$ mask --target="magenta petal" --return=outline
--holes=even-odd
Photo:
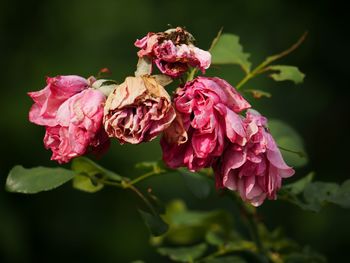
[[[271,135],[266,128],[267,123],[267,119],[254,110],[248,110],[245,118],[243,124],[246,134],[245,139],[245,143],[240,145],[236,139],[235,142],[230,141],[226,147],[223,156],[216,161],[214,167],[217,182],[216,185],[225,187],[238,192],[243,200],[248,202],[255,206],[261,205],[266,198],[273,199],[277,199],[277,191],[282,187],[282,179],[294,175],[294,170],[285,163],[279,149]],[[220,106],[216,105],[220,112],[229,116],[228,111]],[[226,132],[230,135],[236,133],[238,129],[233,129]],[[228,123],[232,122],[233,118],[229,118]]]
[[[43,89],[39,91],[33,92],[29,92],[28,94],[33,100],[35,104],[32,107],[29,113],[29,120],[34,123],[39,125],[48,126],[56,126],[57,122],[55,118],[58,108],[68,99],[74,95],[80,92],[88,87],[88,83],[86,79],[78,76],[71,75],[69,76],[59,76],[52,78],[47,78],[47,86]]]

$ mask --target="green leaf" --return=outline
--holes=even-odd
[[[234,240],[233,242],[229,242],[226,246],[227,249],[231,251],[256,251],[257,249],[256,245],[254,242],[245,240]]]
[[[289,254],[282,256],[283,262],[288,263],[326,263],[327,261],[327,259],[322,255],[318,253],[311,250],[307,247],[306,247],[301,250],[301,251],[289,253]]]
[[[43,191],[47,191],[55,188],[65,183],[73,178],[75,174],[73,171],[61,168],[38,167],[27,169],[21,166],[17,165],[11,169],[7,178],[6,183],[6,187],[7,191],[20,193],[31,194],[37,193]]]
[[[322,207],[329,203],[332,203],[340,206],[344,208],[350,208],[350,180],[345,181],[340,187],[337,183],[317,182],[311,182],[314,173],[310,173],[309,175],[299,180],[294,183],[290,184],[284,186],[279,193],[280,197],[291,202],[305,210],[316,212],[320,211]],[[302,194],[302,198],[300,197]]]
[[[78,157],[80,158],[75,158],[72,162],[72,170],[76,171],[78,173],[84,174],[89,176],[90,177],[99,176],[106,177],[112,180],[117,181],[122,181],[122,177],[119,175],[102,167],[91,160],[85,157]]]
[[[195,196],[196,197],[200,199],[204,199],[208,197],[210,193],[211,185],[211,183],[209,179],[203,175],[199,174],[200,173],[191,172],[184,168],[179,168],[179,172],[182,174],[185,181],[185,183],[188,188]]]
[[[94,182],[87,176],[80,175],[76,175],[73,179],[73,186],[74,188],[85,192],[94,193],[102,189],[104,185],[103,184],[98,182]]]
[[[212,64],[237,64],[241,66],[245,73],[250,73],[251,63],[248,59],[250,54],[243,52],[243,48],[239,42],[239,37],[233,34],[222,34],[211,51],[212,59]]]
[[[268,69],[273,71],[277,71],[277,73],[274,73],[270,75],[275,81],[285,81],[287,80],[292,81],[296,84],[302,83],[304,79],[305,75],[296,67],[295,66],[279,65],[272,65],[274,66],[269,66]]]
[[[294,182],[286,185],[281,188],[285,190],[294,195],[297,195],[303,192],[307,185],[312,182],[313,179],[315,174],[314,173],[314,172],[309,173],[309,174]]]
[[[170,243],[186,245],[187,244],[192,244],[201,241],[205,238],[208,231],[212,231],[219,230],[229,236],[233,227],[233,219],[231,215],[225,211],[220,210],[214,211],[191,211],[187,210],[186,205],[180,200],[175,200],[167,205],[167,212],[164,218],[170,225],[169,231],[165,235],[166,240]]]
[[[319,212],[321,208],[325,203],[326,202],[331,200],[336,194],[340,186],[335,183],[315,182],[314,182],[307,185],[304,191],[304,199],[306,204],[304,208],[305,209],[317,212]]]
[[[139,210],[139,212],[146,225],[153,236],[159,236],[163,234],[168,231],[168,226],[162,219],[159,215],[157,215],[151,214],[142,210]]]
[[[207,232],[205,238],[208,244],[216,246],[220,246],[224,244],[227,240],[227,232],[225,233],[222,228],[218,226],[219,227],[215,227]]]
[[[175,261],[182,262],[192,262],[196,259],[200,258],[205,252],[207,249],[207,245],[203,243],[204,244],[201,244],[189,247],[178,247],[174,248],[166,247],[162,247],[157,250],[161,255],[167,256],[171,259]]]
[[[343,183],[340,187],[335,195],[330,198],[329,199],[328,201],[338,205],[344,208],[350,208],[350,180],[347,180],[343,182]]]
[[[287,163],[288,164],[294,167],[301,167],[307,164],[308,160],[305,151],[303,141],[299,134],[291,127],[287,124],[279,120],[274,119],[270,119],[268,125],[269,129],[277,144],[280,147],[282,155]]]
[[[247,263],[247,261],[240,257],[236,256],[226,256],[222,257],[221,257],[209,259],[204,261],[206,263]]]

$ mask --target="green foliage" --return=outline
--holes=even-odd
[[[300,136],[292,127],[285,123],[279,120],[274,119],[270,119],[268,125],[269,129],[277,144],[280,148],[285,161],[290,165],[294,167],[301,167],[307,164],[308,160],[305,152],[303,140]]]
[[[165,221],[169,224],[169,231],[161,238],[169,243],[183,245],[188,244],[192,244],[205,239],[207,233],[213,230],[224,232],[226,236],[230,235],[233,225],[232,216],[225,211],[220,210],[207,212],[203,211],[189,211],[186,206],[185,203],[180,200],[175,200],[167,205],[167,211],[164,217]]]
[[[222,34],[217,41],[213,47],[211,51],[212,57],[212,64],[237,64],[241,66],[245,73],[250,73],[251,63],[248,59],[250,54],[243,52],[243,48],[239,42],[239,37],[233,34]]]
[[[139,210],[139,212],[146,225],[153,236],[159,236],[163,234],[168,230],[168,226],[162,219],[158,214],[153,214],[146,212],[142,210]]]
[[[277,228],[272,231],[269,231],[266,226],[261,223],[258,226],[258,232],[265,248],[272,251],[278,251],[281,253],[285,253],[291,251],[300,251],[300,246],[294,241],[286,237],[282,229],[281,228]]]
[[[178,171],[182,174],[186,184],[188,188],[194,195],[196,197],[200,199],[204,199],[208,197],[210,193],[211,188],[211,184],[212,182],[204,175],[195,172],[191,172],[184,168],[179,168]]]
[[[27,169],[21,166],[17,165],[11,169],[7,178],[6,183],[6,187],[7,191],[20,193],[31,194],[38,193],[38,192],[51,190],[60,186],[73,178],[75,174],[71,171],[63,168],[58,168],[38,167]]]
[[[338,189],[335,195],[332,196],[329,200],[329,202],[331,202],[340,206],[344,208],[350,208],[350,180],[346,180]]]
[[[162,255],[167,256],[171,259],[178,262],[192,262],[203,255],[207,249],[207,245],[204,243],[193,246],[183,247],[170,248],[166,247],[159,248],[157,251]]]
[[[303,192],[306,187],[313,179],[315,174],[313,173],[315,172],[312,172],[310,173],[304,177],[292,183],[288,184],[283,187],[283,190],[288,191],[290,194],[297,195]]]
[[[309,210],[317,212],[321,210],[322,206],[331,201],[333,196],[337,194],[339,187],[336,183],[314,182],[307,185],[303,193],[303,195],[305,203],[303,208]]]
[[[338,205],[344,208],[350,208],[350,180],[346,180],[341,186],[335,183],[319,182],[318,181],[312,182],[314,175],[315,174],[311,173],[306,176],[293,183],[283,186],[279,194],[282,197],[280,198],[291,202],[305,210],[307,210],[315,212],[319,212],[323,206],[330,203]]]
[[[233,223],[233,218],[231,214],[219,210],[207,212],[203,211],[194,211],[188,210],[184,202],[180,200],[175,200],[167,205],[167,212],[164,218],[169,224],[169,231],[162,236],[151,239],[151,242],[158,247],[157,251],[162,255],[167,256],[174,261],[185,262],[223,263],[228,262],[270,262],[281,263],[288,259],[291,263],[300,258],[306,259],[299,262],[325,262],[323,261],[311,261],[314,260],[323,260],[323,257],[309,250],[304,248],[289,238],[285,237],[284,232],[279,228],[269,231],[265,225],[257,221],[257,230],[256,234],[261,243],[261,249],[256,243],[240,234]],[[251,230],[249,226],[247,230]]]
[[[322,255],[320,255],[320,254],[310,250],[307,246],[306,248],[305,248],[298,252],[294,252],[287,255],[283,257],[283,262],[288,263],[325,263],[327,262],[326,258]]]
[[[206,263],[247,263],[247,261],[240,257],[236,256],[227,256],[225,257],[221,257],[209,259],[204,261]]]
[[[292,81],[296,84],[302,83],[304,79],[305,75],[296,67],[295,66],[279,65],[272,65],[274,66],[269,66],[268,69],[273,71],[277,71],[277,72],[270,75],[275,81],[285,81],[287,80]]]
[[[91,180],[91,178],[87,176],[81,175],[76,175],[73,179],[73,186],[74,188],[85,192],[94,193],[100,190],[104,187],[104,184],[101,183],[96,181]]]
[[[227,233],[221,226],[217,225],[214,224],[208,231],[206,234],[205,239],[208,244],[215,246],[219,246],[223,245],[227,242],[228,238]]]
[[[102,178],[104,177],[110,179],[114,181],[122,181],[122,177],[119,175],[102,167],[91,160],[85,157],[77,157],[79,158],[75,158],[72,162],[72,167],[71,165],[72,170],[79,174],[87,176],[94,180],[94,177],[98,177]]]

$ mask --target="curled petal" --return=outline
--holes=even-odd
[[[266,198],[271,199],[276,199],[277,195],[277,191],[281,188],[282,182],[282,178],[288,177],[294,175],[294,170],[285,163],[281,154],[273,138],[266,128],[267,123],[267,119],[254,111],[248,109],[247,115],[243,122],[243,125],[246,132],[246,142],[240,145],[239,143],[230,141],[222,156],[213,167],[216,175],[217,185],[225,187],[232,190],[238,191],[243,200],[249,202],[255,206],[261,205]]]
[[[171,125],[176,116],[175,111],[171,104],[170,97],[164,88],[157,82],[155,78],[146,76],[138,77],[127,77],[124,83],[115,88],[108,98],[104,110],[104,124],[107,134],[111,137],[115,137],[122,143],[129,143],[136,144],[152,140],[160,133]]]

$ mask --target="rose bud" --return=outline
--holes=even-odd
[[[162,73],[175,78],[179,77],[191,67],[198,68],[204,73],[205,69],[209,68],[211,61],[211,56],[209,52],[197,48],[194,44],[194,39],[192,35],[181,27],[176,27],[178,28],[168,30],[164,32],[154,33],[149,33],[141,39],[135,42],[135,46],[139,48],[138,55],[140,58],[147,57],[151,59]]]
[[[123,83],[115,88],[108,98],[104,110],[104,126],[109,137],[114,137],[118,139],[121,144],[126,143],[136,144],[153,140],[156,136],[169,126],[175,118],[175,112],[171,104],[170,96],[163,87],[158,83],[154,77],[146,76],[141,76],[137,77],[127,77]]]
[[[198,77],[192,81],[188,82],[181,88],[177,90],[173,102],[176,111],[179,116],[165,132],[161,142],[163,153],[163,160],[169,167],[174,168],[185,166],[191,171],[195,171],[206,167],[210,167],[215,159],[222,155],[225,146],[228,141],[242,145],[245,143],[245,132],[242,118],[237,114],[241,111],[250,107],[249,103],[227,82],[219,78]],[[173,138],[179,138],[178,141]],[[178,121],[182,122],[181,126]]]
[[[222,157],[217,161],[213,167],[216,175],[216,183],[219,188],[227,188],[238,192],[243,200],[249,202],[255,206],[261,205],[266,198],[271,199],[276,199],[276,194],[282,183],[282,178],[290,177],[294,174],[294,170],[285,163],[280,151],[273,138],[266,128],[267,123],[267,119],[255,111],[248,109],[246,118],[244,122],[247,134],[247,143],[243,146],[231,143],[226,149]]]
[[[87,80],[79,76],[69,75],[71,76],[59,76],[51,78],[49,76],[46,81],[47,85],[44,89],[34,92],[29,92],[28,95],[33,99],[34,103],[30,110],[29,115],[29,120],[33,123],[38,125],[49,126],[54,126],[58,124],[55,118],[58,109],[61,105],[64,102],[72,96],[78,93],[87,88],[89,85]]]
[[[46,126],[46,133],[44,139],[44,144],[47,149],[51,149],[53,153],[51,159],[63,163],[69,162],[72,158],[83,155],[89,152],[93,152],[99,154],[106,150],[109,144],[109,139],[103,128],[102,122],[103,116],[103,109],[106,97],[101,91],[89,88],[90,85],[95,85],[95,79],[92,77],[87,80],[78,76],[60,76],[52,78],[47,78],[47,85],[43,90],[28,93],[35,103],[32,107],[29,114],[29,120],[36,124]]]

